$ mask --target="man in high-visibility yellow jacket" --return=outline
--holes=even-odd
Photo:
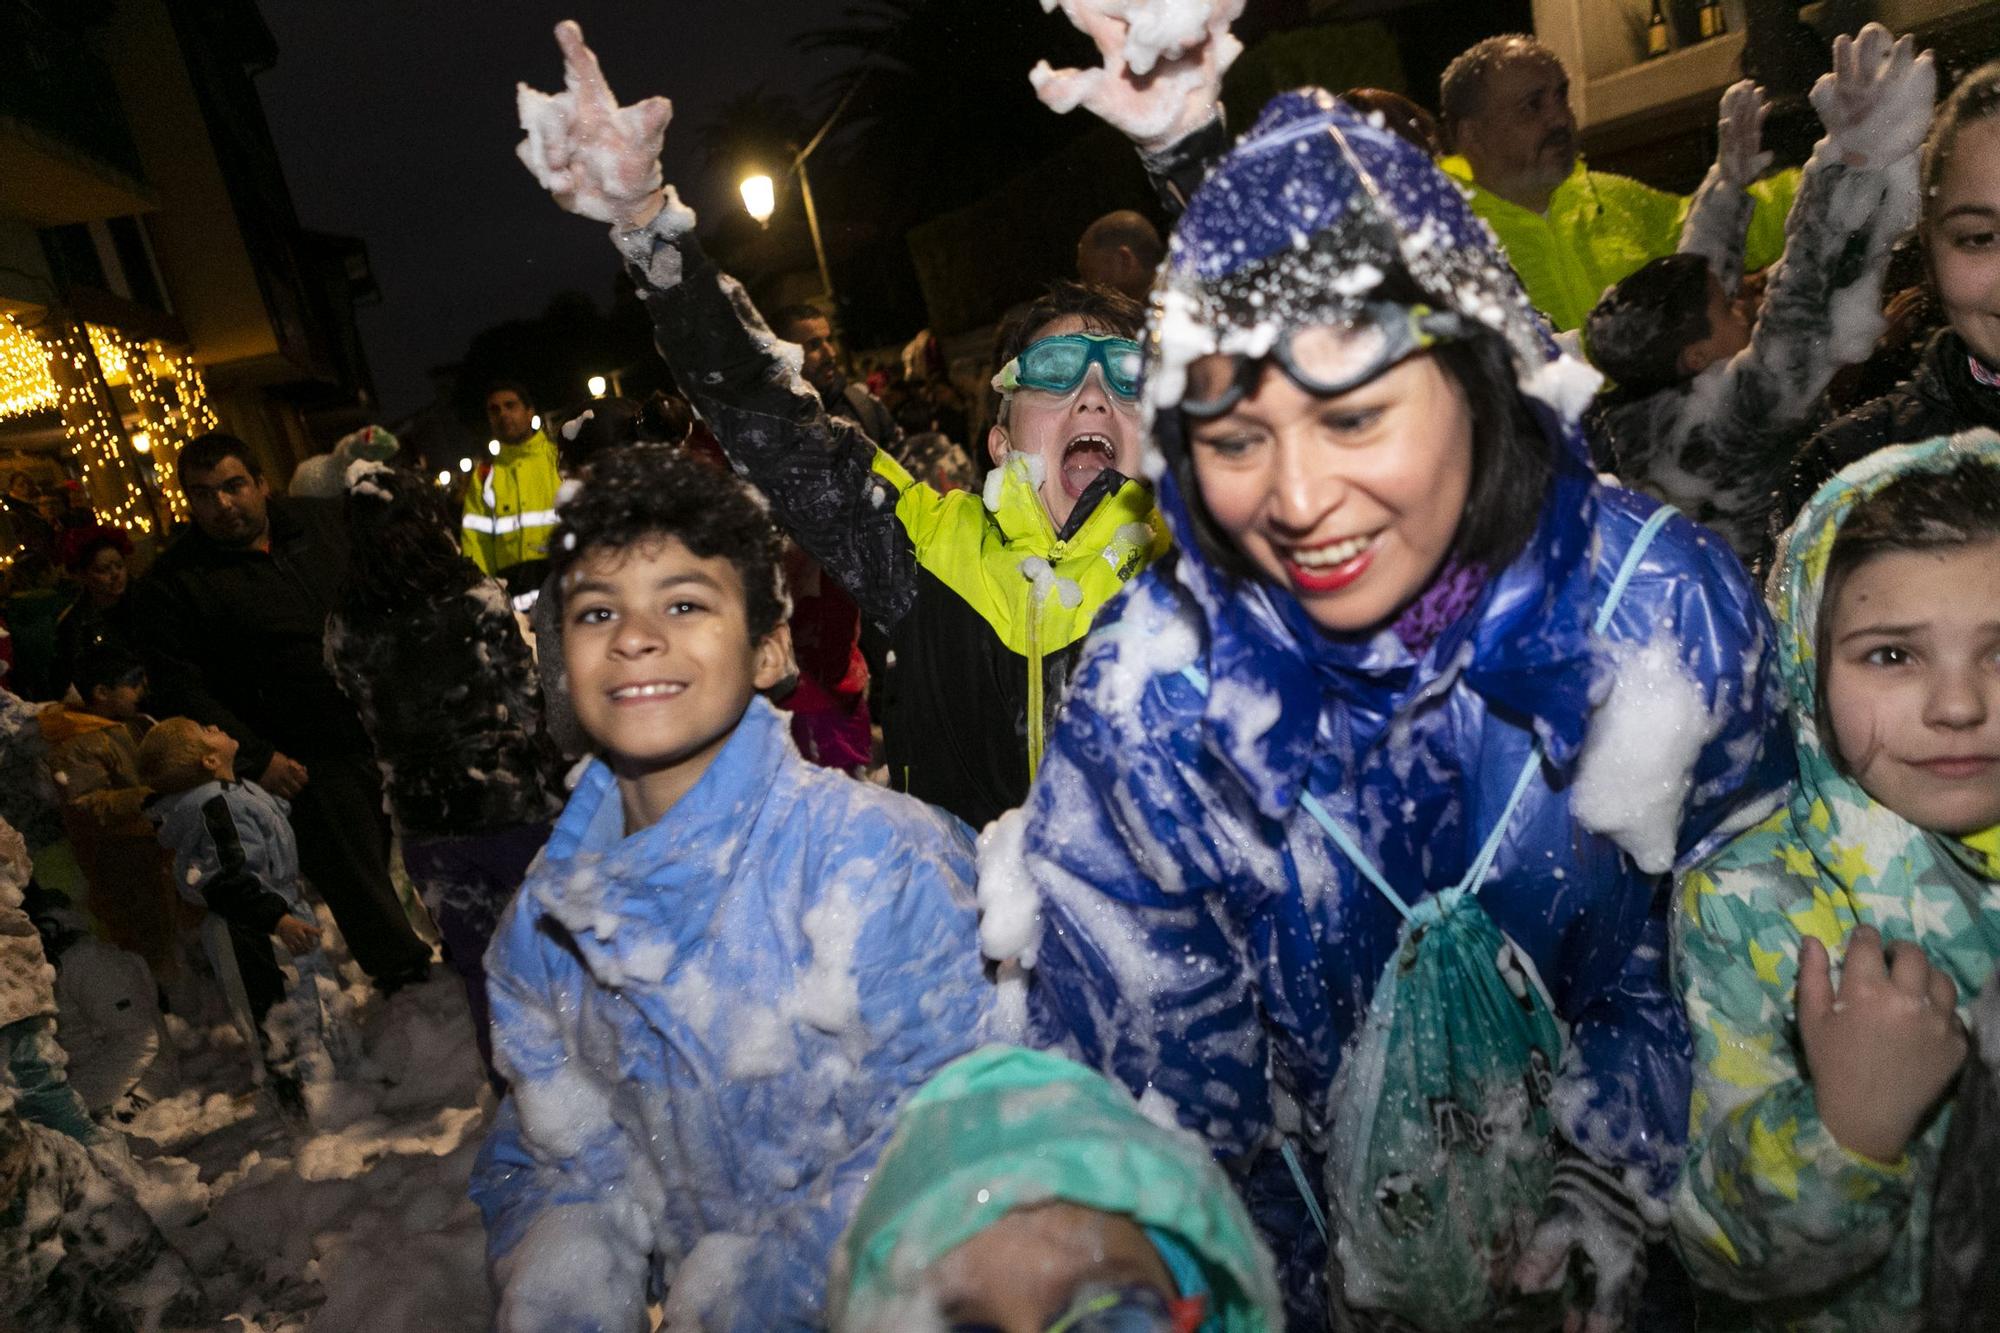
[[[489,424],[500,447],[497,456],[483,461],[473,473],[464,500],[461,534],[461,549],[481,570],[502,580],[516,597],[537,590],[546,565],[546,540],[556,524],[556,504],[560,480],[556,448],[541,429],[530,394],[522,386],[509,382],[497,384],[489,391],[485,403]]]
[[[1691,200],[1616,174],[1588,170],[1580,159],[1576,121],[1568,101],[1569,77],[1557,56],[1531,37],[1515,34],[1486,39],[1461,54],[1444,73],[1441,85],[1442,128],[1456,155],[1441,160],[1440,167],[1470,188],[1472,209],[1493,228],[1531,301],[1559,331],[1578,328],[1605,290],[1654,258],[1675,253]],[[1787,171],[1749,187],[1756,202],[1743,261],[1747,272],[1767,266],[1783,254],[1785,221],[1797,183],[1797,171]]]

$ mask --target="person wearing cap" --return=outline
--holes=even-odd
[[[1682,516],[1597,480],[1578,419],[1600,377],[1561,355],[1462,193],[1418,148],[1319,89],[1282,94],[1191,195],[1152,301],[1144,402],[1176,559],[1143,572],[1095,626],[1022,814],[989,836],[981,870],[988,955],[1025,971],[1032,1029],[1172,1113],[1225,1163],[1278,1261],[1292,1329],[1400,1319],[1418,1327],[1481,1327],[1514,1315],[1600,1329],[1661,1328],[1643,1293],[1679,1162],[1691,1073],[1687,1027],[1664,962],[1668,880],[1778,801],[1791,774],[1769,618],[1734,556]],[[1655,680],[1679,702],[1649,714]]]
[[[1440,89],[1441,127],[1452,154],[1439,162],[1444,171],[1469,188],[1472,211],[1492,227],[1531,302],[1560,332],[1579,328],[1605,289],[1655,258],[1675,253],[1692,201],[1621,175],[1589,170],[1580,156],[1576,118],[1569,104],[1569,75],[1556,54],[1528,35],[1510,34],[1485,39],[1458,56],[1443,74]],[[1797,172],[1787,171],[1748,187],[1755,201],[1744,258],[1746,272],[1774,264],[1783,252],[1785,220],[1797,185]]]
[[[1192,1135],[1150,1121],[1128,1093],[1093,1071],[1052,1053],[996,1044],[948,1064],[905,1103],[837,1253],[829,1291],[836,1333],[894,1333],[933,1318],[956,1333],[1265,1333],[1279,1328],[1283,1316],[1269,1256],[1225,1175]]]
[[[979,827],[1018,804],[1028,787],[1078,646],[1100,608],[1168,545],[1140,465],[1138,305],[1117,292],[1065,282],[1034,303],[1003,337],[1000,418],[985,442],[993,465],[982,494],[936,490],[822,403],[735,281],[719,271],[696,242],[693,213],[661,182],[658,160],[667,113],[663,98],[620,109],[574,23],[558,26],[571,90],[549,97],[524,88],[522,159],[566,209],[608,224],[651,316],[661,354],[734,465],[766,495],[783,527],[887,634],[896,665],[885,686],[882,722],[890,783]]]

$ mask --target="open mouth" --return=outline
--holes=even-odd
[[[646,682],[618,687],[609,692],[610,699],[615,703],[636,703],[676,697],[685,691],[686,685],[680,682]]]
[[[1064,450],[1061,471],[1064,487],[1072,498],[1079,498],[1100,473],[1112,467],[1116,460],[1115,447],[1109,436],[1092,432],[1080,435],[1069,441]]]

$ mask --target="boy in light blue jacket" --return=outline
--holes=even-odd
[[[562,509],[537,618],[553,723],[566,708],[597,752],[496,935],[487,960],[496,1062],[512,1088],[474,1172],[503,1330],[643,1330],[649,1300],[666,1299],[673,1327],[774,1330],[822,1328],[826,1265],[906,1094],[979,1041],[992,1003],[977,949],[972,846],[963,824],[917,801],[803,762],[782,716],[760,696],[791,674],[777,534],[755,496],[733,478],[677,453],[637,448],[600,458]]]

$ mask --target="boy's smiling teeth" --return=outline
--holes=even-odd
[[[649,682],[619,687],[613,690],[610,696],[613,700],[670,696],[682,693],[686,685],[676,682]]]
[[[1342,564],[1359,556],[1374,542],[1379,533],[1371,533],[1316,547],[1293,547],[1287,556],[1292,562],[1304,568],[1322,568]]]

